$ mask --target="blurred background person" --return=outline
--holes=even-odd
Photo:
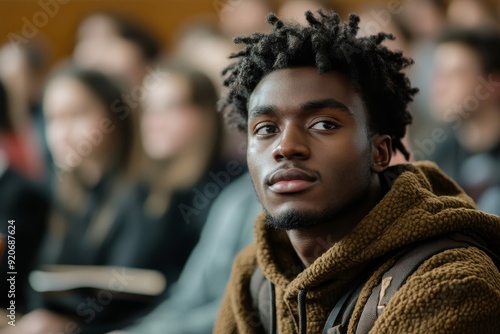
[[[48,152],[43,132],[44,125],[41,109],[41,92],[45,74],[48,64],[48,50],[43,40],[38,38],[16,47],[10,44],[4,44],[0,49],[0,78],[3,82],[9,94],[9,109],[11,126],[8,132],[4,131],[3,136],[4,147],[12,168],[26,177],[37,182],[42,182],[45,176],[45,165],[48,160]]]
[[[183,62],[199,70],[208,76],[215,85],[218,97],[224,92],[221,73],[222,69],[230,64],[229,54],[239,51],[238,46],[233,43],[221,30],[216,21],[205,19],[198,19],[189,22],[181,28],[176,37],[175,42],[172,47],[171,57],[177,59],[182,59]],[[237,160],[241,165],[246,165],[245,148],[245,137],[238,133],[233,131],[223,124],[222,129],[222,140],[221,155],[228,160]]]
[[[257,32],[265,32],[269,30],[269,27],[264,20],[268,13],[273,12],[275,8],[275,3],[271,0],[230,0],[228,1],[214,1],[219,20],[219,27],[223,34],[230,40],[237,36],[246,35]]]
[[[223,190],[212,205],[199,242],[189,258],[177,283],[171,288],[168,298],[149,314],[130,327],[122,331],[112,333],[147,334],[208,334],[212,331],[230,274],[233,261],[239,251],[252,242],[254,222],[262,207],[256,196],[249,174],[245,173]]]
[[[500,10],[498,1],[492,0],[450,0],[446,14],[448,23],[453,26],[462,26],[471,28],[474,27],[481,27],[500,28],[498,23]]]
[[[151,85],[145,85],[145,95],[141,120],[141,135],[143,147],[150,162],[146,182],[137,187],[123,209],[118,220],[105,243],[110,245],[108,254],[109,262],[121,266],[152,269],[160,271],[167,279],[167,290],[155,303],[159,302],[169,294],[169,289],[178,278],[188,258],[198,241],[212,203],[222,189],[244,171],[244,167],[234,161],[226,161],[220,156],[221,133],[221,115],[216,110],[216,101],[217,97],[214,85],[204,73],[178,62],[168,62],[159,66],[166,75]],[[135,319],[129,317],[124,319],[124,325]]]
[[[447,2],[446,0],[403,0],[395,15],[395,18],[400,26],[403,30],[409,43],[415,48],[434,40],[437,35],[440,31],[445,23],[446,18]],[[416,54],[416,50],[412,52]]]
[[[395,25],[397,25],[405,40],[407,55],[413,59],[414,63],[409,69],[408,75],[412,83],[419,88],[419,93],[415,95],[414,100],[410,106],[412,112],[413,120],[408,136],[409,143],[413,150],[416,146],[416,141],[431,137],[432,131],[436,126],[436,122],[429,111],[430,107],[429,101],[431,92],[430,87],[434,71],[433,64],[433,59],[435,47],[435,41],[440,32],[446,24],[447,0],[403,0],[397,8],[393,16]]]
[[[4,140],[4,134],[12,133],[11,115],[9,111],[8,94],[2,82],[0,81],[0,203],[0,233],[3,239],[3,247],[0,251],[1,264],[2,276],[0,283],[0,289],[5,292],[0,296],[0,305],[5,309],[11,305],[8,296],[11,282],[6,280],[9,278],[8,272],[17,272],[17,277],[15,283],[15,305],[18,312],[23,313],[27,310],[25,293],[28,287],[28,276],[34,265],[34,259],[46,227],[49,209],[49,203],[44,193],[36,184],[13,169],[10,164],[9,157],[6,151],[6,144]],[[14,255],[8,253],[7,245],[13,246]],[[8,318],[4,316],[2,324],[6,322]]]
[[[81,68],[95,70],[112,77],[120,84],[122,91],[122,99],[131,107],[133,112],[139,113],[143,97],[143,83],[146,75],[160,76],[159,70],[154,67],[162,52],[160,43],[155,33],[151,31],[141,22],[130,16],[111,11],[95,11],[84,17],[78,26],[76,33],[76,42],[73,50],[72,63]],[[135,140],[133,149],[135,155],[134,160],[143,159],[144,154],[139,140]],[[139,115],[135,115],[132,119],[135,133],[139,133]]]
[[[132,183],[133,168],[131,147],[134,139],[131,110],[121,99],[122,92],[114,81],[99,72],[69,68],[53,76],[47,84],[43,97],[43,107],[46,120],[46,130],[48,145],[54,160],[55,171],[53,209],[51,214],[49,230],[46,236],[37,260],[38,266],[54,264],[61,265],[99,265],[106,264],[103,256],[106,252],[104,241],[110,230],[120,209],[120,204]],[[9,326],[8,333],[38,333],[59,332],[68,322],[67,317],[78,317],[78,306],[89,298],[95,298],[97,291],[77,290],[67,295],[53,296],[33,293],[30,301],[30,308],[35,310],[27,315],[13,327]],[[100,313],[90,325],[96,328],[112,324],[113,316],[118,317],[119,304],[107,307],[105,311]],[[82,333],[89,332],[81,321]]]
[[[220,29],[216,21],[204,18],[191,21],[182,27],[177,34],[171,52],[170,57],[176,59],[182,59],[183,62],[201,71],[209,77],[216,87],[217,94],[221,94],[223,90],[221,70],[230,63],[229,55],[239,49]]]
[[[208,78],[200,72],[180,63],[170,63],[160,65],[163,74],[145,88],[141,119],[141,139],[143,148],[149,161],[144,182],[136,188],[130,202],[122,212],[113,238],[123,243],[121,247],[117,247],[115,256],[118,261],[126,262],[138,259],[151,263],[150,267],[160,267],[167,277],[169,284],[176,280],[189,254],[197,241],[211,201],[220,192],[220,186],[216,184],[217,189],[211,189],[208,196],[203,194],[205,186],[211,181],[210,173],[215,173],[226,167],[220,158],[219,152],[221,140],[220,131],[222,125],[220,116],[215,110],[216,95],[214,86]]]
[[[393,40],[387,40],[382,43],[390,49],[395,51],[397,50],[402,52],[407,56],[409,53],[409,47],[408,42],[402,28],[399,24],[395,14],[398,10],[402,10],[403,8],[396,10],[391,13],[386,6],[378,6],[368,5],[370,6],[361,7],[357,12],[360,19],[358,36],[363,36],[364,37],[383,32],[391,34],[396,38]]]
[[[181,60],[205,73],[215,84],[218,96],[224,93],[221,73],[223,69],[230,64],[229,55],[240,50],[241,46],[233,43],[232,39],[237,36],[245,35],[257,32],[267,32],[269,28],[265,21],[266,15],[276,9],[276,3],[271,0],[218,0],[212,2],[216,16],[195,17],[187,21],[178,31],[171,50],[171,56]],[[237,160],[239,164],[246,165],[245,148],[245,138],[239,133],[228,128],[223,123],[223,132],[222,155],[229,160]]]
[[[484,28],[452,28],[441,35],[435,55],[436,69],[433,86],[432,105],[435,116],[449,132],[439,129],[442,133],[438,141],[429,143],[436,147],[431,157],[446,173],[459,183],[478,204],[479,209],[500,215],[500,124],[500,31]]]
[[[135,20],[126,16],[111,12],[96,12],[83,19],[77,30],[76,42],[73,53],[73,59],[77,66],[98,70],[121,79],[129,89],[141,85],[145,76],[150,72],[155,70],[151,67],[160,55],[161,49],[156,36],[141,24]]]

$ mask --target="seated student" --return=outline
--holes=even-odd
[[[477,210],[472,200],[432,163],[404,164],[389,167],[393,150],[401,151],[408,159],[409,155],[401,141],[411,120],[407,106],[417,91],[410,83],[403,70],[413,62],[399,53],[393,52],[380,44],[389,36],[383,33],[367,37],[357,37],[359,18],[354,14],[344,23],[336,13],[306,13],[308,27],[284,23],[274,15],[267,16],[274,31],[236,39],[247,46],[233,58],[238,61],[226,69],[228,93],[223,106],[241,128],[247,131],[248,145],[247,158],[250,175],[264,211],[256,220],[255,242],[238,255],[213,333],[496,333],[500,327],[500,274],[495,260],[500,252],[500,218]]]
[[[220,158],[219,153],[221,121],[219,113],[215,111],[216,95],[214,87],[210,80],[202,73],[183,64],[161,64],[159,73],[150,87],[145,87],[143,102],[143,110],[140,121],[142,145],[149,162],[147,169],[146,182],[137,187],[126,208],[122,211],[114,230],[109,235],[117,241],[108,240],[115,245],[113,257],[123,265],[140,259],[149,267],[160,267],[166,276],[169,285],[176,280],[186,260],[197,241],[211,203],[220,191],[235,175]],[[216,179],[219,173],[224,174],[221,180]],[[240,174],[243,167],[237,166]],[[145,82],[152,79],[146,77]]]
[[[161,46],[155,34],[148,30],[146,26],[130,17],[112,12],[98,11],[89,14],[80,22],[77,30],[75,47],[73,51],[73,60],[79,67],[98,70],[118,78],[130,88],[140,87],[147,73],[154,71],[153,64],[161,53]]]
[[[46,130],[48,145],[54,160],[54,199],[49,228],[36,263],[41,267],[49,264],[66,265],[108,265],[102,255],[106,253],[104,241],[115,219],[116,214],[132,183],[131,147],[133,147],[132,113],[121,99],[121,90],[111,79],[98,72],[69,68],[54,75],[47,83],[43,97],[43,107],[46,120]],[[30,307],[35,310],[16,323],[15,327],[10,327],[7,333],[39,333],[60,332],[69,321],[66,317],[73,317],[85,334],[85,324],[80,305],[85,304],[88,299],[95,298],[95,293],[83,289],[63,296],[51,296],[31,293]],[[99,313],[92,325],[99,326],[99,317],[110,317],[119,310],[119,302],[107,306],[105,312]]]
[[[11,113],[10,128],[1,134],[4,148],[9,159],[9,164],[12,169],[27,178],[38,183],[44,180],[46,158],[47,150],[43,135],[43,118],[40,107],[40,96],[47,64],[47,47],[41,40],[34,38],[18,44],[6,43],[0,46],[0,78],[9,93],[9,113]]]
[[[132,334],[192,334],[211,333],[230,273],[233,260],[237,253],[251,242],[253,238],[253,224],[262,207],[257,199],[248,174],[244,174],[224,189],[214,202],[211,208],[199,242],[187,261],[179,279],[170,292],[168,298],[149,314],[132,326],[125,329],[126,333]],[[116,334],[125,332],[112,332]]]
[[[153,78],[145,78],[144,111],[141,117],[141,136],[145,152],[152,162],[148,171],[149,183],[136,187],[130,194],[124,193],[125,198],[113,212],[115,216],[95,253],[90,252],[80,264],[109,265],[159,270],[165,276],[169,287],[177,279],[190,253],[197,242],[211,203],[221,189],[243,170],[242,166],[236,165],[232,162],[224,163],[217,157],[220,140],[220,114],[215,111],[216,96],[214,87],[208,78],[195,70],[179,64],[160,65],[161,71]],[[102,333],[128,325],[155,305],[159,300],[128,302],[116,298],[106,305],[98,305],[99,312],[90,313],[67,300],[65,305],[72,305],[82,333]],[[99,298],[90,294],[89,298]]]
[[[500,91],[498,84],[500,73],[500,34],[497,30],[482,28],[454,28],[443,32],[438,40],[438,45],[435,53],[436,65],[432,104],[435,113],[441,115],[443,121],[442,126],[447,132],[441,131],[443,136],[435,137],[439,141],[429,143],[436,147],[430,158],[438,164],[441,169],[455,180],[477,203],[479,209],[500,216]],[[431,147],[426,139],[424,143],[428,151]]]
[[[25,292],[28,284],[28,275],[32,268],[35,256],[41,241],[46,225],[49,208],[49,203],[46,197],[39,188],[12,168],[4,147],[3,134],[12,130],[8,102],[8,97],[6,89],[0,80],[0,208],[0,236],[3,240],[0,248],[1,268],[4,278],[0,282],[0,291],[4,292],[0,298],[0,306],[5,309],[11,306],[11,300],[15,301],[15,308],[17,312],[22,313],[26,312]],[[6,281],[10,276],[6,272],[17,272],[14,287],[14,296],[9,293],[12,281]],[[9,318],[4,318],[0,325],[10,321]]]
[[[212,203],[222,189],[244,171],[244,166],[234,161],[225,161],[220,157],[221,129],[221,115],[216,110],[217,97],[214,86],[207,76],[189,66],[176,62],[159,65],[158,77],[145,79],[143,105],[143,112],[141,118],[141,137],[144,150],[150,161],[148,172],[148,182],[137,187],[120,213],[116,223],[105,243],[111,245],[107,255],[112,263],[123,266],[153,269],[163,272],[167,281],[167,294],[169,289],[178,278],[190,254],[198,241]],[[132,319],[124,319],[123,326]]]

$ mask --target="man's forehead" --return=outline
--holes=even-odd
[[[328,72],[321,75],[315,67],[299,67],[297,68],[289,68],[274,71],[267,75],[261,80],[252,93],[248,101],[248,109],[250,114],[254,108],[271,107],[296,108],[305,103],[322,100],[333,99],[345,105],[349,105],[354,103],[353,99],[358,95],[353,90],[350,82],[346,76],[338,72]]]

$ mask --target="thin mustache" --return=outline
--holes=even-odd
[[[266,175],[264,179],[265,183],[265,184],[269,184],[271,176],[277,172],[283,170],[287,170],[293,168],[299,169],[304,171],[312,175],[318,179],[316,180],[321,180],[321,178],[320,173],[316,170],[311,169],[299,164],[295,162],[289,162],[284,164],[267,174]]]

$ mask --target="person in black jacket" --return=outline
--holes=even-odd
[[[211,81],[201,72],[181,63],[160,64],[161,74],[149,89],[144,85],[145,91],[141,121],[141,137],[144,150],[150,160],[146,181],[136,188],[106,241],[109,245],[113,245],[107,255],[112,258],[111,262],[123,265],[160,270],[166,277],[168,287],[176,281],[188,257],[198,240],[212,202],[223,188],[244,171],[244,166],[234,160],[226,161],[220,155],[220,149],[222,126],[220,114],[216,112],[216,91]]]
[[[4,152],[3,144],[0,137],[0,232],[3,239],[3,249],[0,248],[2,277],[0,281],[0,289],[1,293],[0,304],[3,308],[9,307],[11,300],[15,301],[16,312],[26,312],[26,297],[27,277],[33,265],[35,255],[41,242],[42,236],[45,230],[49,208],[48,200],[37,186],[10,167],[7,156]],[[6,89],[0,81],[0,133],[11,131],[11,124],[8,109],[8,101]],[[17,272],[16,276],[14,297],[10,298],[10,284],[7,280],[7,272]],[[9,239],[15,241],[9,247]],[[9,265],[9,260],[14,262]]]

